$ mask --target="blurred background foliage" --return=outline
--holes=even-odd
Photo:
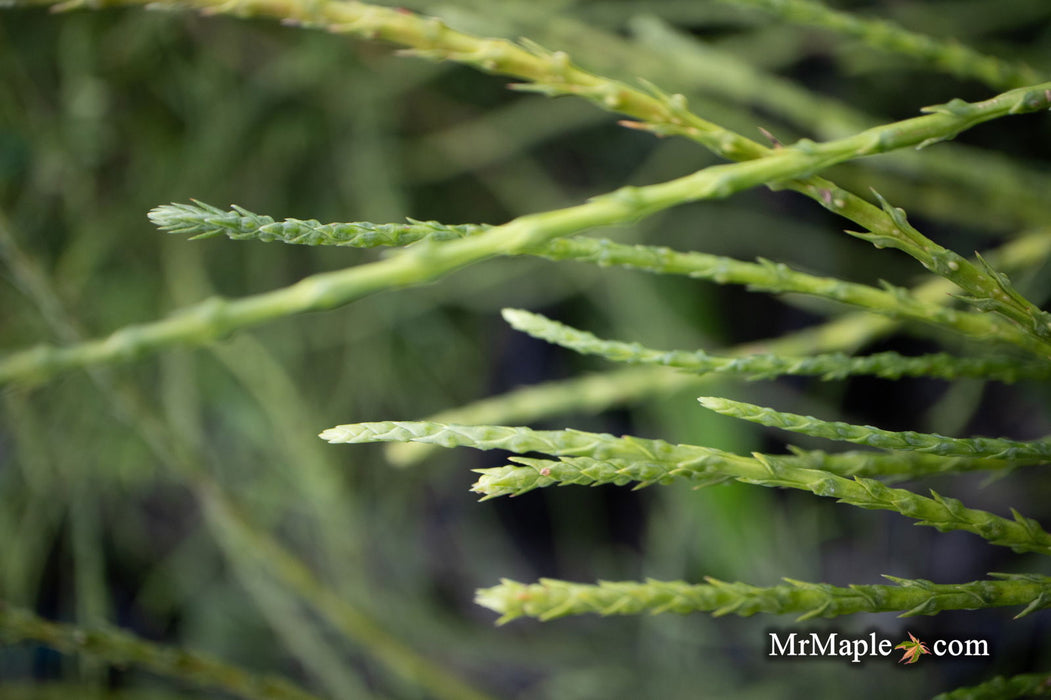
[[[500,698],[841,697],[922,696],[992,676],[1051,667],[1051,630],[1045,613],[1012,623],[1006,610],[904,621],[885,615],[793,626],[788,619],[715,619],[705,616],[520,622],[500,629],[470,598],[499,578],[720,578],[772,586],[781,576],[840,584],[878,582],[881,573],[951,582],[980,578],[989,570],[1049,571],[1038,558],[1006,555],[966,534],[925,532],[893,514],[858,512],[804,495],[745,487],[557,490],[479,505],[468,491],[472,468],[498,465],[501,457],[456,449],[406,471],[389,468],[380,449],[325,446],[315,434],[336,423],[422,417],[521,386],[606,368],[509,331],[498,316],[502,306],[529,307],[604,336],[671,348],[715,348],[773,336],[819,321],[826,307],[642,273],[514,258],[473,266],[426,287],[381,294],[337,310],[284,320],[199,350],[174,350],[122,367],[65,375],[43,387],[0,389],[0,597],[51,619],[125,627],[149,639],[207,651],[252,669],[280,672],[329,697],[429,698],[376,663],[367,639],[345,640],[290,590],[232,560],[205,525],[195,495],[159,444],[215,475],[252,521],[302,556],[327,584],[419,653]],[[256,21],[139,10],[49,14],[40,10],[6,10],[0,17],[0,325],[4,351],[51,339],[64,342],[158,317],[214,294],[240,296],[285,286],[310,273],[362,263],[383,252],[185,240],[154,231],[144,213],[158,204],[194,198],[283,217],[386,222],[413,218],[496,223],[631,184],[664,181],[716,162],[695,145],[627,129],[587,103],[507,90],[505,79],[397,55],[393,47]],[[834,137],[956,97],[981,100],[991,90],[821,30],[787,25],[759,11],[716,2],[531,0],[436,2],[399,2],[481,35],[530,38],[599,73],[686,93],[697,113],[752,137],[761,126],[781,140]],[[960,139],[981,167],[907,165],[888,156],[839,167],[831,178],[864,194],[871,185],[910,213],[920,229],[963,254],[1047,221],[1051,125],[1045,118],[986,125]],[[844,222],[789,193],[756,190],[722,201],[680,207],[602,235],[752,259],[757,255],[850,280],[910,283],[919,271],[908,260],[840,234]],[[1047,433],[1047,388],[860,380],[832,383],[796,380],[727,388],[771,405],[885,427],[1030,438]],[[841,4],[1044,69],[1051,67],[1051,5],[1042,0],[900,2]],[[0,697],[209,697],[144,673],[21,644],[0,648]],[[768,662],[766,631],[785,628],[993,639],[994,658],[918,663]],[[551,416],[541,427],[578,427],[742,450],[780,448],[777,437],[710,416],[688,391],[593,415]],[[931,485],[980,507],[1051,517],[1048,479],[1023,472],[990,485],[966,478]],[[920,332],[883,341],[874,349],[926,350],[934,340]],[[1038,304],[1050,291],[1045,269],[1018,279]]]

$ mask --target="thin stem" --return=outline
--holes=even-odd
[[[693,460],[658,456],[629,458],[607,457],[596,459],[589,456],[564,457],[558,460],[520,457],[510,457],[512,465],[476,470],[481,476],[471,489],[485,500],[502,496],[518,496],[538,488],[573,485],[590,486],[609,484],[620,486],[634,484],[636,488],[687,480],[693,488],[713,485],[733,479],[735,463],[731,454],[696,446]],[[946,458],[911,453],[901,456],[856,451],[833,454],[797,450],[791,455],[753,454],[761,462],[783,466],[824,471],[839,476],[912,478],[933,474],[983,470],[1001,470],[1013,468],[1014,464],[1001,460],[970,458]]]
[[[718,397],[702,397],[698,400],[703,406],[721,414],[812,436],[866,445],[883,449],[913,451],[936,455],[1004,459],[1020,463],[1037,463],[1051,460],[1051,440],[1021,441],[1000,438],[955,438],[911,431],[895,432],[868,426],[859,426],[841,422],[822,421],[813,417],[777,411],[768,408]]]
[[[854,585],[843,587],[790,580],[785,585],[762,587],[721,581],[708,577],[706,584],[688,584],[680,581],[608,582],[581,584],[545,578],[532,585],[503,579],[500,585],[476,591],[476,602],[500,614],[499,624],[521,617],[532,617],[544,620],[589,613],[604,615],[711,612],[716,616],[729,615],[749,616],[757,613],[776,614],[802,613],[798,620],[834,617],[865,612],[902,612],[901,616],[932,615],[944,610],[968,610],[1020,605],[1026,606],[1017,618],[1051,605],[1051,577],[994,575],[1002,580],[984,580],[961,584],[937,584],[921,579],[905,579],[886,576],[897,585]]]
[[[825,380],[840,379],[854,375],[870,375],[894,380],[906,376],[951,379],[967,377],[993,379],[1012,383],[1023,377],[1045,379],[1051,376],[1051,364],[1026,363],[1014,358],[962,358],[942,353],[908,357],[890,351],[861,357],[851,357],[839,352],[795,357],[772,353],[747,355],[742,357],[712,355],[704,351],[654,350],[638,344],[603,340],[590,333],[556,322],[541,315],[518,309],[503,309],[503,316],[512,327],[529,335],[583,354],[597,355],[612,361],[633,364],[668,366],[698,374],[717,374],[741,376],[749,380],[775,378],[781,376],[818,376]]]
[[[978,535],[991,543],[1019,550],[1051,554],[1051,537],[1037,522],[1012,510],[1013,520],[966,507],[957,500],[934,493],[929,498],[867,478],[852,479],[816,469],[802,467],[793,459],[757,454],[747,457],[712,448],[689,445],[672,445],[663,441],[575,431],[536,431],[522,427],[449,425],[421,422],[388,421],[342,425],[323,431],[319,437],[331,443],[412,442],[434,443],[444,447],[467,446],[480,450],[501,449],[521,454],[533,451],[564,457],[556,462],[517,461],[526,465],[485,470],[473,489],[489,497],[517,493],[558,482],[560,474],[584,474],[577,482],[589,479],[591,483],[655,483],[677,474],[664,471],[666,464],[675,463],[674,469],[693,471],[693,477],[707,481],[728,478],[755,485],[799,489],[863,508],[895,511],[941,531],[962,530]]]
[[[193,204],[172,204],[158,206],[148,213],[149,219],[159,228],[168,233],[190,235],[192,240],[208,238],[224,235],[233,240],[278,241],[288,244],[315,246],[322,245],[361,248],[406,246],[424,239],[435,242],[458,239],[482,233],[493,227],[486,225],[448,225],[433,221],[410,220],[404,224],[375,224],[367,222],[335,223],[323,224],[317,221],[287,218],[279,222],[270,216],[257,214],[235,205],[226,211],[193,199]]]
[[[808,294],[860,307],[891,317],[931,323],[983,340],[995,338],[1040,352],[1040,346],[1016,326],[996,316],[948,309],[942,305],[923,302],[905,290],[885,284],[882,289],[860,284],[806,274],[767,260],[751,263],[698,252],[682,252],[663,247],[619,244],[608,240],[574,236],[543,243],[526,249],[521,253],[556,261],[571,260],[710,280],[722,284],[743,284],[754,290]],[[493,227],[482,225],[448,225],[435,222],[411,221],[407,224],[333,223],[287,219],[279,223],[271,217],[253,213],[235,205],[232,211],[227,212],[200,202],[159,206],[149,213],[151,220],[163,230],[173,233],[193,234],[194,239],[224,234],[235,240],[278,240],[291,244],[344,246],[348,247],[403,246],[424,240],[439,242],[480,235]]]

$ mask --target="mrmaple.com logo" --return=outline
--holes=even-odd
[[[784,634],[769,632],[770,648],[768,656],[777,657],[835,657],[848,659],[853,663],[858,663],[867,658],[884,657],[890,656],[897,650],[903,653],[899,661],[909,664],[917,662],[924,654],[937,657],[990,656],[988,641],[980,639],[958,640],[937,639],[928,645],[909,632],[908,639],[896,643],[890,639],[878,637],[876,631],[862,637],[845,637],[836,632],[802,634],[795,632]]]

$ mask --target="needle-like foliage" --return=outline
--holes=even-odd
[[[160,316],[80,325],[73,312],[84,270],[124,251],[100,224],[93,241],[60,248],[53,265],[20,240],[3,210],[20,223],[48,217],[47,206],[24,203],[61,189],[68,206],[94,204],[96,183],[63,189],[51,181],[81,168],[121,171],[125,162],[96,155],[120,140],[103,125],[110,94],[96,75],[61,90],[63,129],[23,134],[0,130],[0,256],[18,293],[36,312],[28,322],[15,304],[0,305],[0,318],[21,333],[0,352],[0,397],[13,427],[0,430],[0,458],[13,443],[20,469],[0,471],[0,528],[12,534],[0,550],[0,638],[85,657],[81,672],[103,690],[106,666],[130,667],[247,698],[390,697],[488,698],[522,690],[494,668],[523,648],[469,616],[450,621],[447,601],[421,602],[451,581],[461,599],[468,578],[454,567],[505,549],[443,517],[412,530],[417,476],[335,463],[344,454],[309,437],[326,420],[321,438],[331,444],[387,443],[391,463],[420,462],[421,446],[509,451],[506,465],[481,468],[471,490],[485,501],[557,486],[669,487],[688,484],[715,503],[730,483],[760,499],[781,488],[816,503],[870,510],[1022,554],[1010,573],[938,583],[911,574],[882,583],[731,583],[695,571],[692,538],[655,533],[639,548],[669,549],[678,580],[572,582],[550,578],[478,588],[475,602],[509,620],[590,614],[798,615],[799,620],[890,612],[906,616],[1012,607],[1019,619],[1051,607],[1051,580],[1042,572],[1051,534],[1020,502],[983,504],[976,493],[951,497],[914,483],[968,472],[1038,481],[1051,455],[1051,440],[942,436],[965,431],[976,380],[1033,387],[1051,377],[1051,315],[1042,308],[1041,267],[1051,255],[1051,223],[1038,190],[1047,183],[1046,168],[977,147],[945,144],[984,124],[983,135],[1047,126],[1051,89],[1037,51],[1010,57],[909,28],[905,19],[838,10],[811,0],[728,0],[720,10],[703,3],[589,3],[554,3],[540,23],[536,3],[409,2],[406,8],[346,0],[13,0],[12,18],[41,5],[55,11],[145,8],[267,20],[353,39],[360,72],[398,71],[408,55],[433,62],[420,90],[381,78],[348,82],[311,122],[278,129],[256,144],[258,153],[286,153],[348,102],[356,136],[277,172],[301,194],[332,186],[337,207],[380,212],[376,221],[324,222],[190,202],[157,205],[146,216],[166,237],[159,264],[172,302]],[[156,644],[109,621],[130,618],[106,589],[108,534],[126,544],[128,527],[111,521],[95,477],[70,466],[91,450],[63,447],[67,435],[92,432],[100,413],[117,418],[147,460],[191,499],[180,544],[143,586],[140,606],[175,607],[207,586],[200,580],[179,580],[179,594],[155,594],[194,556],[237,582],[208,603],[243,625],[245,592],[304,682],[256,674],[213,656]],[[458,94],[453,65],[513,79],[515,92],[569,98],[617,116],[626,152],[655,136],[669,139],[631,178],[615,172],[585,194],[541,174],[550,155],[534,146],[571,131],[548,120],[549,102],[531,97],[488,113],[484,96]],[[766,380],[780,395],[861,377],[883,382],[937,379],[952,389],[932,420],[953,428],[895,431],[785,412],[721,397],[729,382]],[[876,116],[878,103],[856,107],[787,78],[809,54],[797,24],[960,79],[931,99],[911,99],[905,116]],[[449,407],[449,398],[478,396],[484,356],[516,335],[498,323],[498,308],[511,329],[571,352],[635,366],[551,381]],[[704,294],[735,285],[816,312],[760,339],[717,346],[711,323],[689,324],[722,309],[732,321],[739,296],[696,313],[660,290],[699,281]],[[657,412],[671,433],[687,425],[687,443],[572,429],[540,430],[522,424],[687,394],[682,419]],[[254,281],[275,259],[219,267],[215,285],[202,272],[203,249],[225,239],[307,246],[265,252],[329,265],[289,283],[283,274]],[[707,528],[730,560],[776,558],[781,517],[770,499],[739,515],[744,526]],[[68,520],[76,624],[49,622],[30,610],[49,599],[34,592]],[[87,54],[70,40],[55,71],[28,72],[0,33],[0,67],[23,92],[0,102],[0,119],[52,103],[31,88],[37,74],[76,75]],[[702,406],[724,416],[873,449],[752,451]],[[758,188],[804,195],[771,215],[737,220],[783,255],[735,251],[733,221],[718,209]],[[325,60],[247,69],[261,93],[257,115],[283,115],[300,80]],[[1003,698],[1050,693],[1047,675],[1026,673],[949,691],[940,698]],[[490,201],[469,224],[410,218],[410,201],[430,201],[439,212],[456,211],[468,172]],[[237,102],[218,89],[190,107],[168,93],[174,80],[157,86],[149,124],[195,123],[195,109]],[[179,144],[193,153],[186,183],[208,171],[250,119]],[[784,217],[814,204],[851,236],[825,232],[832,250],[792,239]],[[542,308],[579,292],[589,299],[590,320],[569,325],[521,307]],[[101,411],[33,402],[78,383],[85,370]],[[484,309],[485,332],[438,315],[447,294],[462,311]],[[919,353],[868,347],[896,332],[918,332],[926,345]],[[12,198],[5,177],[27,160],[42,162],[26,193]],[[244,332],[276,321],[329,324],[328,330],[253,336]],[[426,413],[445,405],[431,420],[360,420],[390,406]],[[663,331],[685,350],[622,340],[626,330]],[[156,355],[158,377],[136,386],[133,369],[107,367]],[[401,308],[372,306],[378,294],[427,286]],[[959,246],[935,218],[985,229]],[[556,628],[543,628],[537,649],[562,665]],[[926,645],[909,631],[907,663],[926,664]],[[72,156],[56,145],[84,130],[88,147]],[[1029,227],[1002,241],[1004,211]],[[148,482],[141,470],[112,479],[122,490]],[[236,173],[260,187],[261,156]],[[757,112],[781,122],[791,140],[755,121]],[[348,316],[296,318],[353,304]],[[208,32],[212,46],[214,62],[235,61]],[[317,383],[309,401],[296,379],[310,375]],[[741,31],[703,25],[710,12]],[[415,140],[422,157],[398,149],[397,139]],[[704,508],[689,507],[675,516],[691,523]],[[669,698],[651,678],[642,694]],[[348,167],[323,176],[324,160]],[[508,364],[529,370],[517,348]],[[644,282],[605,286],[616,275]],[[412,542],[422,556],[394,554]],[[842,272],[819,272],[839,256]],[[503,561],[477,569],[497,577]],[[401,57],[370,46],[393,43]],[[294,362],[277,359],[298,344]]]

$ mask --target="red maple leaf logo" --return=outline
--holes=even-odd
[[[904,653],[899,663],[903,662],[909,664],[915,663],[922,655],[931,653],[925,644],[909,632],[910,641],[905,641],[897,645],[894,649],[903,649]]]

